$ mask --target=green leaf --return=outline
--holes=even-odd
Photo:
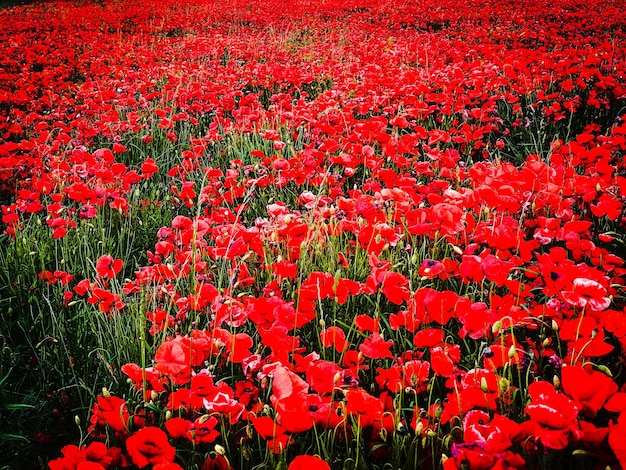
[[[12,410],[29,409],[33,409],[36,407],[35,406],[27,404],[10,404],[6,405],[6,407],[7,410]]]

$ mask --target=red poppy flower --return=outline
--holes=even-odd
[[[433,372],[441,376],[446,377],[451,377],[454,373],[456,369],[455,365],[453,361],[446,352],[441,346],[437,346],[430,349],[430,356],[432,368]]]
[[[324,347],[327,348],[334,346],[335,350],[340,353],[346,350],[350,345],[350,343],[346,341],[346,337],[344,331],[340,328],[336,326],[332,326],[327,328],[320,331],[320,339]]]
[[[601,311],[606,309],[610,306],[611,301],[607,295],[607,290],[597,281],[585,278],[577,278],[573,280],[572,290],[561,291],[561,297],[565,302],[575,307],[583,308],[588,307],[592,310],[597,311]]]
[[[622,412],[619,416],[616,424],[610,423],[610,431],[608,434],[608,441],[610,446],[618,460],[622,468],[626,468],[626,413]]]
[[[333,362],[327,361],[317,361],[307,369],[306,374],[307,381],[311,388],[313,390],[320,394],[324,394],[331,393],[335,386],[335,376],[341,372],[341,368]]]
[[[233,468],[229,463],[226,457],[216,452],[211,452],[205,461],[201,469],[202,470],[232,470]]]
[[[147,158],[141,167],[141,170],[144,175],[144,178],[148,179],[149,178],[154,174],[158,172],[159,168],[156,164],[153,158]]]
[[[320,458],[316,456],[303,455],[299,455],[289,464],[288,470],[330,470],[329,464]]]
[[[144,468],[148,465],[154,465],[173,462],[176,453],[176,449],[170,445],[166,433],[159,428],[155,427],[147,427],[139,430],[127,439],[126,444],[127,451],[131,458],[133,463],[140,468]]]
[[[571,443],[577,442],[582,436],[577,420],[579,410],[575,403],[565,395],[558,393],[550,383],[543,381],[538,381],[529,385],[528,392],[531,397],[532,401],[526,408],[526,412],[530,417],[533,424],[533,435],[545,448],[558,450],[563,449]]]
[[[152,470],[184,470],[182,467],[175,463],[171,462],[166,462],[168,463],[163,463],[155,465]]]
[[[421,276],[429,278],[434,278],[444,272],[445,268],[443,264],[439,261],[434,260],[430,259],[423,260],[423,262],[418,272]]]
[[[577,366],[563,366],[561,372],[561,382],[564,393],[570,397],[580,406],[582,415],[588,418],[594,418],[607,400],[618,390],[618,386],[610,377],[603,373],[595,370],[586,370],[585,368]]]
[[[361,351],[365,357],[372,359],[378,359],[393,358],[393,354],[389,350],[393,345],[393,340],[386,341],[377,333],[372,333],[369,337],[368,336],[359,347],[359,351]]]
[[[115,259],[110,255],[103,255],[97,260],[96,265],[96,269],[97,273],[101,278],[110,279],[114,278],[120,271],[123,266],[123,261],[120,259]]]
[[[192,422],[180,417],[174,417],[165,422],[165,427],[170,436],[175,439],[179,439],[186,438],[193,427],[193,423]]]
[[[160,345],[155,354],[155,359],[156,367],[161,374],[169,376],[177,385],[182,385],[188,383],[191,379],[191,366],[198,364],[192,363],[190,343],[188,338],[178,337],[172,340],[169,340]]]
[[[309,384],[296,374],[284,367],[280,366],[273,371],[272,392],[271,401],[278,414],[280,424],[289,432],[296,433],[305,431],[309,429],[313,426],[313,422],[308,412],[307,397]]]
[[[119,397],[109,395],[107,396],[98,396],[97,401],[93,406],[91,421],[93,427],[97,424],[109,425],[114,431],[122,432],[126,430],[129,417],[130,417],[125,400]]]
[[[379,322],[380,324],[380,318],[374,318],[368,315],[363,314],[361,315],[357,315],[354,319],[354,323],[357,328],[357,330],[361,332],[366,331],[378,333],[380,330]]]

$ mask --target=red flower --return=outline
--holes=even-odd
[[[425,259],[422,264],[418,272],[421,276],[429,278],[435,278],[440,274],[444,272],[445,268],[443,264],[439,261],[434,260],[430,259]]]
[[[563,366],[561,374],[561,380],[563,391],[577,403],[581,409],[581,414],[588,418],[594,418],[604,404],[618,389],[618,385],[608,376],[601,372],[593,370],[587,370],[582,367],[576,366]]]
[[[280,366],[274,370],[273,375],[272,389],[273,393],[271,401],[278,414],[280,424],[289,432],[295,433],[307,431],[313,426],[313,421],[308,412],[307,396],[310,385],[296,374],[284,367]]]
[[[215,452],[211,452],[205,461],[203,465],[201,470],[232,470],[233,467],[231,466],[225,456]]]
[[[528,392],[533,401],[526,408],[526,412],[530,417],[533,424],[533,433],[535,440],[540,442],[545,448],[558,450],[563,449],[571,443],[576,442],[583,436],[577,423],[578,408],[574,402],[566,396],[557,392],[549,382],[539,381],[529,385]]]
[[[176,453],[176,449],[170,445],[166,433],[157,427],[147,427],[139,430],[126,440],[126,444],[127,450],[134,464],[140,468],[144,468],[148,465],[154,465],[173,462]]]
[[[430,357],[433,371],[437,374],[444,377],[451,377],[454,373],[456,369],[455,365],[453,361],[449,356],[446,351],[440,346],[431,348]]]
[[[316,456],[303,455],[299,455],[292,461],[287,470],[330,470],[330,466],[325,461],[320,458]]]
[[[392,340],[386,341],[377,333],[372,333],[359,347],[359,351],[363,353],[364,356],[373,359],[393,358],[393,354],[388,350],[394,345]]]
[[[126,430],[128,418],[130,417],[125,400],[119,397],[108,395],[110,396],[98,396],[97,401],[93,406],[91,421],[92,425],[90,429],[98,424],[109,425],[113,430],[121,432]]]
[[[608,441],[611,448],[615,454],[622,468],[626,468],[626,413],[622,412],[620,415],[616,424],[610,424],[610,431],[608,434]]]
[[[591,310],[600,311],[607,309],[611,302],[607,294],[607,290],[599,282],[585,278],[577,278],[573,280],[573,289],[568,291],[561,291],[561,297],[565,302],[575,307],[584,308],[588,306]]]
[[[123,261],[120,259],[115,259],[110,255],[103,255],[97,260],[96,265],[96,269],[98,276],[106,279],[110,279],[115,277],[119,273],[123,266]]]
[[[150,158],[147,158],[141,167],[141,170],[144,175],[144,178],[148,179],[149,178],[154,174],[158,172],[159,170],[158,166],[155,163],[154,159]]]
[[[327,348],[334,346],[335,350],[340,353],[346,350],[350,345],[350,343],[346,341],[346,337],[344,331],[340,328],[336,326],[332,326],[320,331],[320,339],[324,347]]]
[[[170,436],[175,439],[179,439],[186,438],[193,427],[193,423],[192,422],[180,417],[174,417],[165,422],[165,427]]]

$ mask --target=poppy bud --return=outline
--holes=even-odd
[[[423,432],[424,426],[422,421],[421,421],[416,424],[415,431],[416,436],[420,437]]]
[[[515,345],[511,345],[511,346],[508,351],[508,356],[511,360],[516,354],[516,350]]]
[[[499,388],[501,392],[505,392],[509,389],[510,385],[510,383],[506,378],[502,377],[501,377],[499,381]]]
[[[487,393],[488,391],[489,390],[487,381],[485,377],[481,377],[480,383],[481,389],[483,393]]]
[[[326,327],[326,323],[324,319],[320,319],[319,322],[320,327],[323,329]]]
[[[80,426],[81,422],[81,420],[79,416],[77,415],[75,415],[74,420],[76,425],[79,426]]]
[[[559,330],[559,326],[557,322],[553,319],[551,323],[551,327],[554,331],[558,331]]]
[[[560,390],[561,382],[560,378],[556,375],[554,375],[552,380],[554,388],[558,390],[559,388]]]
[[[103,387],[102,389],[102,393],[103,397],[107,398],[111,396],[111,395],[106,387]]]
[[[463,255],[463,250],[459,247],[455,245],[451,245],[454,252],[459,255]]]
[[[216,444],[214,448],[215,452],[219,455],[224,456],[226,453],[226,451],[224,447],[218,444]]]
[[[498,334],[502,328],[502,321],[499,320],[495,322],[494,323],[492,326],[492,333],[494,334]]]
[[[165,419],[166,421],[172,418],[173,415],[171,410],[167,410],[165,415]]]
[[[597,365],[595,366],[598,370],[599,371],[612,378],[613,376],[612,372],[610,370],[607,366],[603,365]]]

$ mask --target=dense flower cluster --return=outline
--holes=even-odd
[[[65,309],[87,308],[114,318],[132,306],[142,312],[144,356],[120,368],[132,388],[101,393],[92,405],[88,444],[67,445],[51,469],[176,468],[228,469],[270,460],[291,468],[342,468],[345,461],[376,465],[391,461],[407,468],[522,468],[549,455],[584,455],[603,465],[626,465],[626,382],[620,373],[626,341],[624,240],[626,188],[626,50],[621,13],[612,2],[507,5],[491,1],[452,2],[435,8],[427,1],[400,7],[379,0],[289,1],[278,9],[274,1],[152,2],[54,3],[1,11],[0,96],[0,186],[4,232],[12,239],[35,217],[44,217],[42,229],[61,244],[109,208],[125,216],[167,205],[174,217],[156,232],[145,263],[125,271],[127,261],[104,251],[95,256],[92,273],[62,271],[51,264],[39,273],[40,283],[61,288]],[[154,186],[167,189],[158,199],[147,194]]]

